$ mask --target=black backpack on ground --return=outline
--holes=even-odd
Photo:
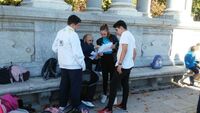
[[[10,78],[11,78],[9,68],[5,67],[1,68],[0,69],[0,84],[6,84],[11,83]]]
[[[41,75],[45,80],[47,80],[51,78],[57,78],[60,74],[59,72],[58,74],[57,67],[57,61],[58,63],[57,59],[53,58],[49,58],[44,64],[42,68]]]

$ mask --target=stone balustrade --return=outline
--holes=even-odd
[[[31,72],[31,76],[39,76],[41,71],[42,66],[48,58],[57,56],[51,50],[52,43],[56,35],[57,31],[66,26],[67,24],[67,19],[69,15],[74,14],[78,15],[82,19],[81,28],[77,31],[81,39],[85,33],[91,33],[96,41],[100,37],[99,28],[102,23],[106,23],[110,26],[111,33],[115,33],[112,26],[117,20],[121,19],[127,22],[128,28],[134,35],[136,39],[137,54],[136,67],[140,67],[149,66],[155,54],[161,54],[164,59],[164,65],[182,64],[184,54],[192,44],[199,42],[200,32],[200,24],[197,22],[188,21],[187,23],[179,23],[177,19],[169,18],[149,18],[142,16],[142,13],[148,15],[149,8],[141,8],[149,6],[149,1],[143,2],[146,3],[142,6],[142,0],[137,2],[140,4],[140,8],[136,8],[131,6],[131,0],[113,0],[111,7],[107,12],[103,12],[100,7],[101,3],[100,0],[88,0],[88,9],[84,12],[74,12],[61,8],[62,7],[54,9],[53,5],[50,9],[45,6],[45,2],[40,6],[34,5],[35,0],[24,0],[22,6],[18,7],[10,6],[0,6],[0,31],[1,33],[0,38],[0,42],[5,42],[0,45],[0,47],[5,49],[0,49],[0,67],[2,66],[9,65],[11,61],[15,64],[19,64],[23,66],[28,68]],[[58,4],[65,2],[59,0],[55,2],[55,7],[59,6]],[[129,15],[125,13],[127,7],[127,12],[131,10],[135,10]],[[123,6],[121,14],[115,9],[120,10],[120,6]],[[169,4],[168,9],[170,9],[170,7],[174,7]],[[189,10],[189,6],[185,9]],[[46,0],[39,0],[44,1]]]

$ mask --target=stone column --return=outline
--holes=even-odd
[[[186,5],[185,3],[186,7],[185,5],[186,9],[186,12],[189,14],[187,15],[191,15],[192,9],[193,0],[186,0]]]
[[[103,11],[101,6],[102,4],[102,0],[88,0],[87,3],[87,7],[86,11],[89,11],[99,13]]]
[[[137,6],[136,7],[137,11],[142,12],[144,16],[146,16],[151,17],[150,8],[151,4],[151,0],[137,0]]]
[[[72,6],[68,4],[65,2],[63,1],[65,0],[24,0],[24,3],[28,5],[29,6],[30,6],[38,8],[54,9],[61,10],[72,10]]]
[[[167,6],[165,11],[164,14],[165,17],[171,19],[176,19],[181,21],[185,21],[192,20],[191,14],[192,2],[192,0],[167,0]],[[188,13],[189,11],[190,13]]]
[[[130,0],[112,0],[111,7],[108,11],[110,13],[114,13],[120,15],[136,16],[142,16],[142,14],[138,12],[137,12],[136,8],[132,5],[132,1]]]

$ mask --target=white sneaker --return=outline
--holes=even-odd
[[[95,106],[92,102],[88,101],[82,101],[84,100],[80,101],[87,106],[90,107],[95,107]]]
[[[106,95],[102,95],[101,99],[101,103],[105,103],[107,99],[107,96]]]
[[[88,106],[91,107],[95,107],[95,105],[91,102],[88,101]]]
[[[115,97],[114,105],[117,105],[118,101],[117,103],[117,97]]]
[[[58,113],[64,113],[64,107],[59,107],[58,109]]]
[[[59,109],[63,111],[65,107],[59,107]]]

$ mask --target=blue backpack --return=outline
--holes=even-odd
[[[151,64],[152,69],[158,69],[162,68],[163,64],[162,66],[162,60],[163,60],[161,55],[155,55],[152,63]]]

